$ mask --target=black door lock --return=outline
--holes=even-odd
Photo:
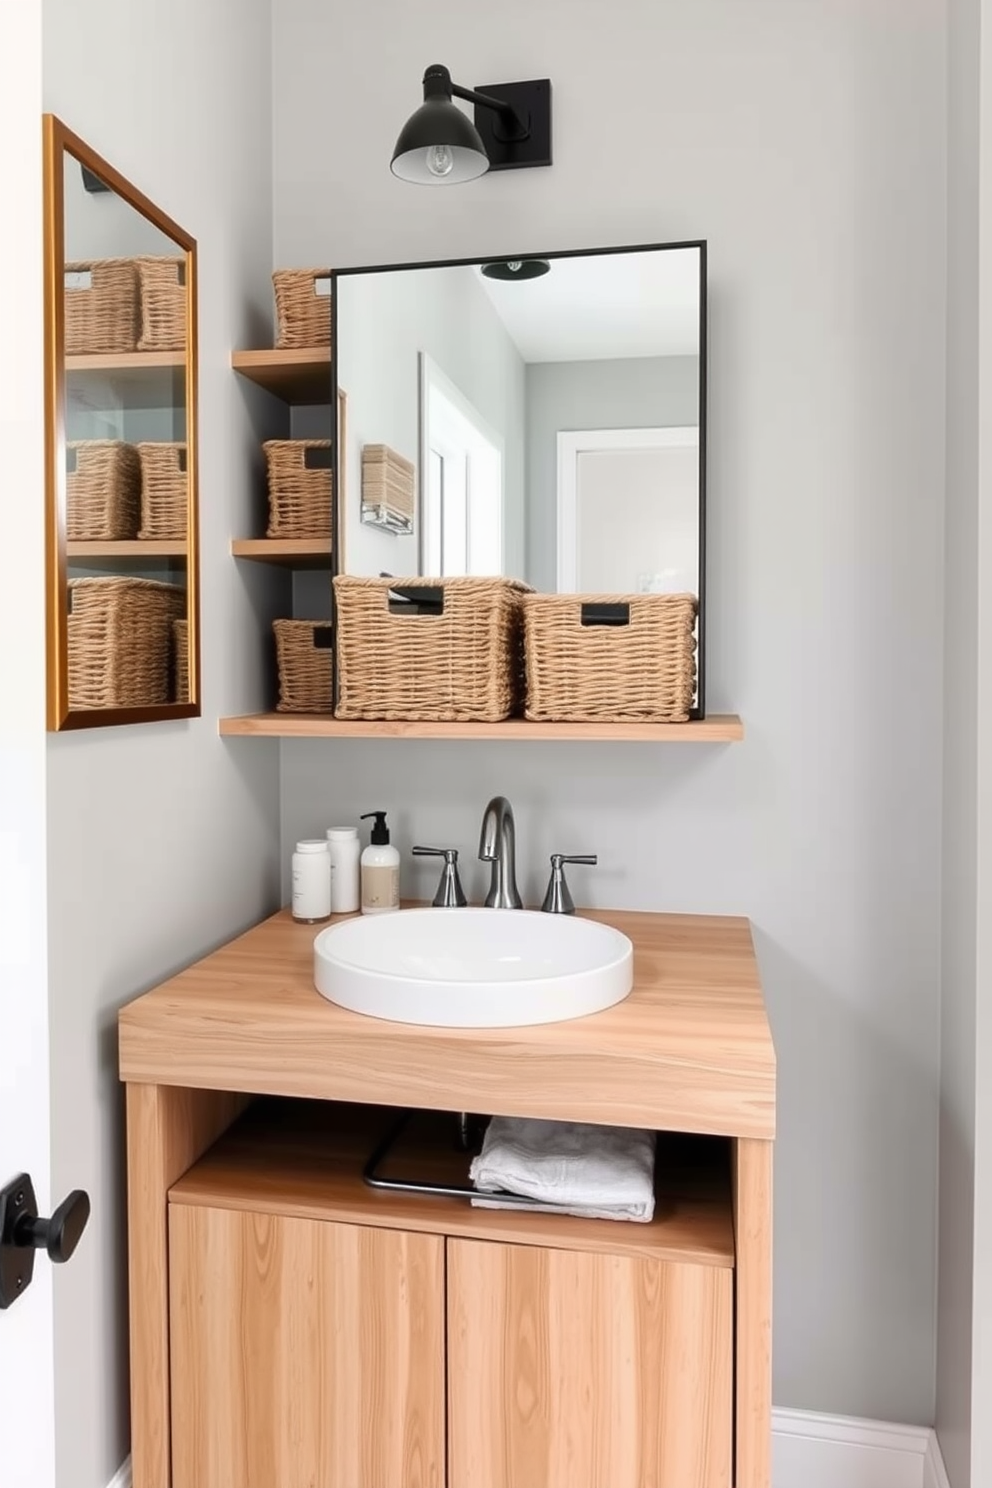
[[[85,1229],[90,1213],[90,1199],[84,1191],[73,1191],[58,1207],[50,1219],[39,1218],[36,1199],[30,1176],[22,1174],[0,1189],[0,1310],[6,1309],[26,1291],[33,1277],[35,1250],[44,1248],[52,1262],[63,1263],[71,1258]]]

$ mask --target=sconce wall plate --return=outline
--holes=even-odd
[[[479,85],[475,90],[511,105],[529,125],[529,136],[523,140],[508,139],[503,117],[492,110],[475,105],[474,122],[489,157],[491,170],[497,170],[552,165],[551,94],[550,78],[522,82]]]

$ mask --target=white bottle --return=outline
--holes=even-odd
[[[384,810],[366,814],[362,819],[374,818],[370,844],[361,855],[361,910],[363,914],[374,914],[399,910],[399,873],[400,857],[398,851],[390,845],[390,837]]]
[[[330,855],[331,887],[331,909],[333,914],[357,912],[360,906],[360,861],[361,849],[356,828],[329,828],[326,833]]]
[[[331,911],[331,890],[330,857],[326,838],[298,841],[292,860],[292,918],[298,922],[313,923],[329,919]]]

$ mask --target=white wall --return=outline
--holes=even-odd
[[[426,352],[490,426],[504,436],[505,572],[521,578],[524,566],[524,363],[472,268],[452,267],[433,271],[350,276],[340,280],[337,311],[340,385],[348,392],[346,484],[346,570],[361,575],[419,573],[419,534],[401,538],[360,524],[362,445],[386,442],[417,466],[419,459],[419,408],[418,353]]]
[[[44,102],[198,239],[200,280],[200,470],[203,626],[203,716],[200,720],[53,736],[48,750],[51,1052],[54,1186],[88,1188],[95,1205],[91,1226],[73,1263],[57,1276],[55,1298],[58,1488],[105,1488],[128,1450],[122,1102],[116,1071],[116,1013],[121,1004],[254,920],[277,902],[278,798],[276,750],[230,745],[217,736],[218,715],[265,702],[256,629],[266,601],[229,557],[230,535],[249,531],[254,433],[250,415],[259,409],[229,370],[231,347],[266,343],[271,333],[271,217],[270,14],[268,0],[174,0],[167,8],[123,0],[45,0]]]
[[[780,1058],[780,1134],[777,1148],[775,1394],[777,1404],[924,1423],[933,1420],[940,861],[946,104],[945,9],[926,0],[753,0],[619,0],[606,14],[595,0],[507,0],[492,27],[457,0],[334,11],[316,0],[274,0],[275,242],[278,263],[356,263],[706,237],[710,244],[709,707],[741,710],[748,741],[728,748],[297,743],[282,746],[283,842],[374,805],[391,806],[401,849],[422,835],[461,846],[471,869],[483,804],[499,788],[516,804],[525,890],[538,895],[551,849],[599,851],[602,866],[575,879],[580,900],[633,907],[751,914]],[[387,165],[398,129],[419,102],[422,67],[440,57],[461,83],[550,75],[555,87],[555,166],[428,192],[394,181]],[[433,886],[405,860],[405,891]]]
[[[691,426],[699,423],[699,360],[692,355],[528,364],[527,369],[527,580],[537,588],[553,591],[556,586],[557,518],[557,433],[561,430],[628,427]]]
[[[3,16],[4,57],[0,64],[0,137],[17,143],[6,161],[4,187],[6,221],[17,225],[0,233],[0,282],[8,289],[3,311],[4,356],[0,361],[0,447],[3,451],[4,579],[0,587],[0,1031],[0,1185],[26,1170],[31,1175],[42,1214],[51,1214],[48,1030],[45,869],[45,649],[43,597],[44,521],[42,294],[41,4],[23,0]],[[52,1488],[55,1469],[52,1334],[52,1268],[43,1256],[38,1259],[31,1289],[0,1317],[0,1473],[5,1488]]]

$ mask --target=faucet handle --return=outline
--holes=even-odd
[[[458,871],[458,850],[453,848],[438,848],[423,846],[413,846],[412,855],[444,857],[445,862],[438,888],[432,903],[434,907],[446,908],[453,907],[464,907],[467,903],[466,897],[462,888]]]
[[[582,864],[595,866],[598,861],[598,855],[567,855],[559,853],[552,853],[550,859],[552,871],[545,897],[541,907],[543,912],[562,914],[575,914],[575,906],[565,878],[564,864]]]

